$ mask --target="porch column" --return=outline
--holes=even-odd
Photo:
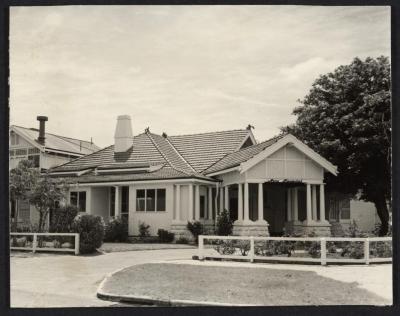
[[[250,183],[246,182],[244,184],[244,221],[249,221],[249,184]]]
[[[312,216],[314,221],[317,221],[317,196],[316,185],[312,185]]]
[[[291,188],[288,188],[287,191],[287,221],[291,221],[291,214],[292,210],[291,205]]]
[[[200,187],[199,185],[195,185],[195,219],[197,222],[200,218]]]
[[[306,204],[307,216],[306,220],[307,222],[312,221],[312,217],[311,200],[311,186],[308,182],[306,185],[306,191],[307,189],[306,196]]]
[[[115,186],[115,206],[114,204],[115,209],[114,216],[116,217],[120,216],[120,197],[119,199],[120,192],[120,188],[119,186]]]
[[[212,211],[212,187],[208,187],[208,202],[207,215],[207,219],[212,220],[213,216]]]
[[[298,189],[296,186],[293,190],[293,213],[294,217],[293,219],[294,221],[298,221]]]
[[[326,221],[325,214],[325,201],[324,188],[324,184],[320,184],[320,220],[322,221]]]
[[[263,183],[259,183],[258,186],[258,221],[260,221],[264,220],[263,212],[264,208],[263,203]]]
[[[219,213],[221,213],[223,211],[224,207],[224,190],[222,186],[220,187],[219,200],[220,204]]]
[[[218,187],[216,184],[215,189],[215,193],[216,191],[214,204],[215,210],[215,219],[217,218],[218,210]]]
[[[242,184],[240,183],[238,183],[238,221],[243,221],[243,199]]]
[[[193,221],[194,220],[193,207],[193,184],[189,184],[189,212],[188,217],[189,221]]]
[[[227,184],[225,187],[225,194],[224,198],[225,208],[226,209],[229,211],[229,187]]]
[[[176,210],[175,219],[178,221],[180,221],[180,185],[176,185]]]

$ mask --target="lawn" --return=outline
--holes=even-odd
[[[229,304],[274,305],[338,305],[342,304],[355,305],[378,305],[391,304],[387,300],[357,286],[355,282],[350,283],[337,281],[332,279],[323,277],[311,271],[280,270],[264,268],[228,267],[203,266],[184,264],[155,263],[133,266],[116,273],[103,284],[102,292],[117,295],[143,297],[149,297],[153,299],[167,302],[171,300],[188,300],[200,302],[213,302]]]

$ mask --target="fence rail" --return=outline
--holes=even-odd
[[[10,243],[11,241],[10,250],[29,250],[35,253],[36,251],[57,252],[72,252],[76,255],[80,254],[79,253],[79,243],[80,237],[79,233],[28,233],[30,232],[23,233],[12,232],[10,235]],[[62,247],[60,242],[60,247],[55,247],[54,242],[52,247],[43,247],[42,245],[45,241],[41,241],[39,237],[47,237],[49,236],[54,236],[55,238],[70,237],[74,237],[73,248],[71,242],[71,247]],[[19,236],[32,236],[32,242],[28,242],[27,240],[21,242],[24,246],[15,246],[13,240]],[[27,247],[26,244],[30,244],[30,247]],[[16,242],[18,245],[18,238]]]
[[[244,260],[252,262],[256,260],[291,262],[312,262],[324,265],[328,263],[365,263],[365,264],[381,262],[392,262],[392,255],[388,256],[386,252],[384,257],[375,257],[370,255],[371,243],[382,242],[392,242],[392,237],[368,237],[364,238],[338,237],[263,237],[241,236],[218,236],[200,235],[198,239],[199,243],[198,256],[201,261],[207,258],[233,259],[240,260]],[[311,242],[319,244],[319,257],[299,257],[276,255],[260,255],[256,253],[255,242],[265,242],[269,241],[292,242]],[[327,248],[327,242],[339,242],[362,243],[363,247],[362,249],[363,255],[361,258],[350,258],[346,257],[334,258],[330,257]],[[245,241],[249,242],[248,248],[241,255],[227,254],[220,254],[218,250],[210,253],[205,247],[205,240],[230,241]],[[231,246],[231,252],[236,252],[235,246]],[[306,250],[300,250],[299,253],[304,253]],[[390,253],[392,251],[390,247]]]

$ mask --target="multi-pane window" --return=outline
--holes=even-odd
[[[70,203],[71,205],[75,205],[78,209],[78,211],[82,212],[86,212],[86,193],[85,191],[81,191],[77,192],[78,191],[74,191],[70,192]]]
[[[166,197],[166,189],[140,189],[136,191],[136,211],[157,212],[161,212],[165,211]]]
[[[110,216],[113,217],[115,216],[115,187],[111,187],[110,190]]]

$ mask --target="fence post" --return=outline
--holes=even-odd
[[[37,235],[35,232],[33,235],[32,248],[32,252],[34,253],[36,252],[37,242]]]
[[[249,252],[250,262],[254,262],[255,249],[254,242],[254,238],[252,235],[250,238],[250,250]]]
[[[75,236],[75,255],[78,255],[79,253],[80,236],[79,234],[80,233],[76,233]]]
[[[199,252],[198,257],[199,255],[199,260],[204,260],[204,256],[203,252],[204,246],[204,237],[205,236],[201,235],[199,237]]]
[[[369,237],[365,238],[364,243],[364,256],[365,262],[368,266],[369,264],[370,259],[369,257],[370,253],[369,248],[369,238],[367,238]]]
[[[321,244],[320,251],[321,265],[325,266],[327,264],[326,259],[326,240],[325,238],[321,238],[320,240]]]

